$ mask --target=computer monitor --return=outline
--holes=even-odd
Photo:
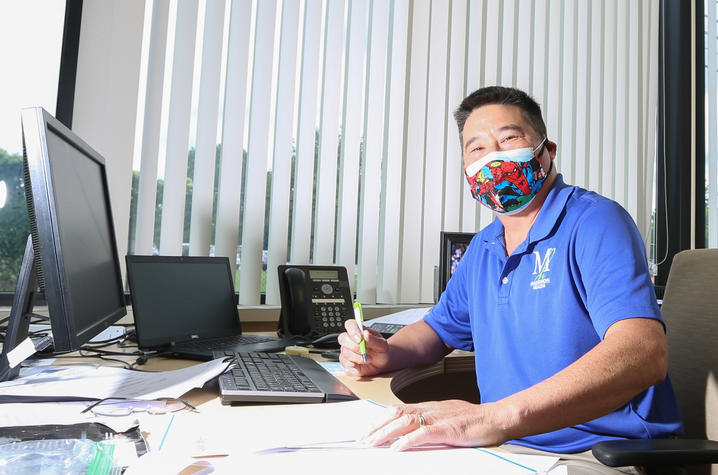
[[[116,242],[104,159],[86,143],[42,108],[22,109],[24,185],[31,228],[19,276],[0,362],[0,381],[14,378],[18,373],[17,353],[9,354],[14,349],[26,351],[29,321],[32,314],[34,296],[38,286],[45,293],[50,319],[54,351],[73,351],[126,314],[120,264]]]

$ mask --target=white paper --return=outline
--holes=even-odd
[[[181,413],[177,415],[164,441],[162,453],[189,456],[231,455],[225,462],[230,466],[240,460],[252,467],[272,467],[272,473],[310,474],[340,472],[344,475],[350,474],[385,473],[435,474],[444,472],[447,467],[471,467],[471,473],[512,474],[528,474],[548,471],[557,461],[558,457],[512,454],[494,450],[440,446],[423,447],[399,453],[387,447],[363,447],[356,442],[375,422],[384,417],[385,408],[369,400],[354,401],[326,404],[297,404],[281,406],[241,406],[212,414]]]
[[[35,346],[30,338],[27,338],[24,340],[13,349],[7,352],[7,356],[8,364],[11,369],[15,367],[30,356],[35,353]]]
[[[270,455],[250,454],[242,459],[251,466],[271,466],[274,473],[310,474],[323,473],[332,473],[332,466],[345,475],[366,475],[370,473],[404,473],[414,475],[434,475],[444,472],[451,467],[463,467],[471,473],[499,475],[525,475],[545,473],[556,463],[559,457],[552,457],[529,455],[521,460],[525,465],[518,465],[512,462],[514,454],[501,454],[501,458],[492,455],[490,451],[483,451],[473,448],[457,448],[445,447],[441,448],[417,449],[401,452],[396,452],[388,448],[370,448],[359,450],[346,449],[340,450],[309,450],[280,453]]]
[[[42,368],[34,368],[33,374],[17,378],[11,381],[0,383],[0,396],[31,396],[78,397],[92,399],[101,399],[111,397],[118,397],[140,399],[154,399],[160,397],[179,397],[191,389],[202,385],[225,370],[229,364],[220,359],[214,360],[177,370],[156,372],[133,371],[121,368],[98,366],[54,366]]]
[[[360,400],[330,404],[297,404],[269,406],[200,407],[201,414],[183,411],[170,415],[135,414],[119,418],[101,418],[79,413],[87,403],[4,404],[0,413],[0,425],[67,424],[91,420],[108,424],[115,430],[127,430],[139,417],[142,431],[146,436],[157,466],[171,466],[173,461],[187,461],[189,457],[229,455],[207,460],[220,473],[235,473],[237,467],[272,467],[268,473],[316,474],[340,472],[344,475],[394,472],[415,475],[444,473],[448,467],[467,467],[471,473],[512,474],[548,473],[559,475],[565,474],[565,466],[551,469],[559,457],[514,454],[492,449],[438,446],[417,448],[404,452],[396,452],[386,447],[362,447],[355,441],[384,416],[384,407],[370,401]]]
[[[334,375],[344,375],[345,371],[341,363],[332,361],[320,361],[319,364],[326,370],[330,373]]]
[[[366,326],[372,327],[370,326],[376,323],[387,323],[407,325],[423,319],[432,307],[423,307],[421,308],[413,308],[369,320],[366,321]]]

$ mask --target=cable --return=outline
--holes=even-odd
[[[92,355],[87,355],[83,354],[82,348],[79,352],[81,357],[92,358],[96,358],[100,359],[104,361],[109,361],[121,363],[126,369],[130,370],[134,370],[133,366],[129,363],[123,360],[116,358],[108,358],[102,354]]]
[[[322,336],[316,339],[311,342],[312,345],[320,344],[331,340],[335,340],[339,337],[339,333],[331,333]]]
[[[49,317],[33,313],[29,314],[31,318],[35,318],[34,322],[33,320],[30,321],[31,324],[35,324],[41,322],[50,320],[49,319]],[[0,325],[4,324],[10,320],[11,316],[8,316],[1,319],[0,320]]]
[[[82,352],[90,352],[95,353],[99,355],[110,355],[129,356],[133,356],[144,355],[145,353],[140,351],[128,352],[124,352],[107,350],[97,349],[92,347],[82,346],[79,351]]]

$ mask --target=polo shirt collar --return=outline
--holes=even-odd
[[[554,183],[545,200],[533,225],[529,231],[526,241],[528,243],[534,242],[542,239],[550,234],[564,209],[566,204],[574,189],[574,187],[566,184],[563,180],[562,174],[558,174]]]
[[[528,244],[544,238],[553,230],[557,221],[574,189],[574,187],[566,184],[563,180],[562,174],[558,174],[554,183],[545,200],[533,225],[528,234],[527,238],[514,252],[524,252]],[[504,251],[505,247],[503,236],[503,225],[499,219],[494,218],[491,224],[487,226],[484,233],[485,237],[484,240],[487,244],[491,244],[490,249],[498,254],[502,257],[505,257]]]

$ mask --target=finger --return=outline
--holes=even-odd
[[[360,351],[360,345],[354,341],[345,332],[338,337],[338,341],[340,345],[340,351],[342,352],[353,361],[357,362],[361,360]]]
[[[345,329],[349,336],[354,342],[359,343],[362,337],[362,332],[359,328],[357,322],[353,319],[349,319],[345,321]]]
[[[370,426],[367,437],[396,419],[405,415],[413,415],[416,421],[420,422],[420,418],[419,415],[425,413],[426,409],[422,403],[417,404],[404,404],[389,406],[376,418],[374,423]],[[425,417],[425,423],[428,421]]]
[[[342,346],[340,352],[340,362],[343,361],[354,363],[358,365],[364,363],[364,361],[358,349],[358,345],[356,348],[349,348],[345,346]]]
[[[393,442],[396,438],[404,436],[420,427],[418,414],[404,414],[378,429],[368,437],[363,440],[366,445],[375,446],[386,444],[388,442]]]
[[[376,368],[367,363],[372,363],[372,357],[368,354],[366,363],[358,350],[358,345],[356,348],[352,349],[342,346],[340,352],[339,360],[344,368],[347,375],[358,376],[363,376],[376,374]]]
[[[364,336],[367,351],[365,360],[361,353],[359,341],[361,341],[361,337],[355,338],[349,335],[348,331],[339,335],[338,342],[342,350],[347,350],[346,354],[346,358],[351,361],[358,363],[365,363],[372,362],[373,358],[372,354],[377,353],[386,353],[388,346],[386,340],[379,334],[374,335],[364,329]],[[345,327],[349,328],[349,324],[345,323]],[[355,326],[357,322],[353,322]],[[357,334],[362,335],[362,333]]]
[[[437,430],[432,426],[424,425],[413,431],[397,439],[390,447],[392,450],[399,451],[404,451],[413,447],[424,445],[437,441]]]
[[[376,417],[372,418],[368,431],[364,438],[366,438],[371,435],[378,430],[401,415],[401,406],[388,406],[380,413]]]
[[[370,376],[376,374],[376,370],[370,366],[366,364],[356,363],[348,361],[342,363],[344,370],[346,375],[351,376],[359,377]]]
[[[340,363],[341,363],[344,369],[345,374],[351,376],[361,376],[360,368],[357,364],[350,361],[345,361],[347,360],[342,361],[340,358]]]
[[[358,346],[349,335],[347,332],[342,332],[337,338],[337,340],[341,348],[342,347],[351,348],[355,346],[358,348]]]

